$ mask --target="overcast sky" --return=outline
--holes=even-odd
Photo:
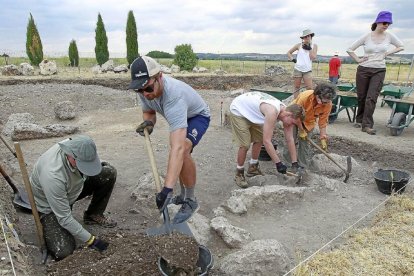
[[[394,24],[388,29],[398,36],[405,44],[405,51],[400,53],[414,53],[414,0],[408,0],[373,0],[369,1],[357,0],[340,1],[336,0],[286,0],[282,1],[260,0],[256,1],[238,0],[208,0],[204,1],[190,0],[73,0],[54,1],[50,0],[0,0],[0,53],[25,55],[26,30],[29,16],[32,13],[42,40],[43,50],[46,56],[67,55],[70,39],[76,39],[79,52],[83,55],[94,56],[95,32],[98,13],[102,16],[108,38],[108,45],[111,56],[122,55],[126,52],[125,31],[128,11],[132,9],[137,23],[139,52],[145,54],[153,50],[159,50],[174,53],[174,46],[181,44],[191,44],[194,52],[225,53],[247,53],[284,54],[296,43],[300,42],[300,36],[303,30],[309,28],[315,32],[314,42],[319,45],[319,55],[330,55],[337,51],[342,55],[346,55],[345,51],[353,41],[369,31],[379,11],[388,10],[392,12]]]

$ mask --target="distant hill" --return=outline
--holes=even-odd
[[[205,59],[209,60],[213,59],[234,60],[250,60],[261,61],[259,60],[266,61],[264,60],[271,61],[288,61],[287,54],[271,54],[249,53],[223,54],[207,53],[195,53],[199,59]],[[387,58],[387,63],[399,63],[401,58],[401,63],[410,64],[414,54],[396,54]],[[331,56],[318,55],[318,60],[321,62],[329,62]],[[345,63],[355,63],[349,56],[340,56],[344,64]]]

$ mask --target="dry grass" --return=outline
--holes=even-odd
[[[407,196],[394,196],[386,203],[385,207],[375,218],[371,227],[354,231],[349,237],[348,242],[340,247],[329,252],[317,254],[308,262],[298,268],[294,274],[295,276],[314,275],[397,275],[414,275],[414,199]]]

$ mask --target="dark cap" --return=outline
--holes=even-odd
[[[139,89],[145,86],[149,79],[161,71],[161,67],[155,60],[150,57],[146,56],[142,56],[134,60],[131,66],[131,82],[128,89]]]

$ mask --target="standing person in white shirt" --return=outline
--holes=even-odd
[[[392,18],[392,13],[388,11],[381,11],[374,22],[371,27],[372,31],[364,35],[352,44],[346,52],[359,64],[356,74],[356,81],[358,102],[358,106],[356,118],[356,123],[354,126],[371,135],[375,135],[377,131],[373,128],[374,124],[373,115],[375,110],[377,99],[383,86],[386,70],[386,65],[385,60],[386,56],[402,51],[404,48],[403,43],[393,34],[387,31],[389,26],[393,23]],[[353,52],[362,45],[364,49],[364,56],[360,58]],[[396,47],[389,47],[392,45]]]
[[[294,99],[298,96],[302,79],[308,91],[313,89],[312,76],[312,61],[316,59],[317,55],[318,47],[316,44],[312,43],[312,39],[315,34],[309,29],[305,29],[301,37],[302,42],[294,45],[287,53],[288,59],[295,63],[293,75],[294,81]],[[293,57],[293,53],[297,50],[297,54],[296,58]]]

